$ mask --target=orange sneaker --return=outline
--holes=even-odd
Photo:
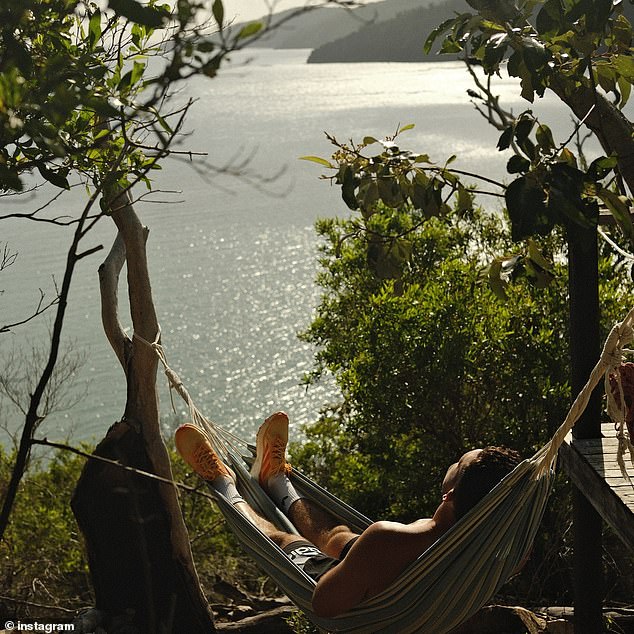
[[[286,460],[285,451],[288,440],[288,416],[282,412],[276,412],[267,418],[258,430],[256,440],[256,457],[250,471],[251,475],[256,478],[265,489],[268,481],[271,477],[281,474],[289,475],[291,471],[291,466]]]
[[[192,468],[196,473],[206,480],[211,481],[221,476],[228,477],[235,481],[235,477],[233,473],[221,460],[213,449],[207,437],[202,430],[191,424],[184,424],[175,431],[175,446],[181,456]]]

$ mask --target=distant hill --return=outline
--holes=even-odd
[[[397,15],[362,26],[354,32],[333,41],[328,42],[314,49],[308,59],[308,63],[333,62],[364,62],[387,61],[417,62],[422,61],[445,61],[458,57],[453,55],[425,55],[423,48],[424,43],[431,31],[442,22],[458,13],[473,11],[464,0],[447,0],[437,4],[417,3],[415,8],[403,6]],[[634,22],[634,6],[629,2],[623,3],[622,10],[630,22]]]
[[[458,12],[463,12],[467,7],[465,0],[449,0],[445,3],[422,6],[417,2],[417,8],[402,11],[391,18],[364,25],[353,33],[315,48],[308,59],[308,63],[339,62],[371,62],[378,61],[415,62],[435,60],[439,59],[436,54],[426,55],[423,50],[424,42],[431,31],[438,25]],[[442,55],[442,60],[453,59],[448,55]]]
[[[305,48],[315,49],[327,43],[347,36],[371,24],[387,21],[404,11],[429,4],[434,0],[385,0],[352,9],[347,9],[336,7],[323,7],[310,10],[298,15],[291,20],[285,21],[296,11],[292,10],[283,11],[275,14],[272,20],[272,31],[256,41],[253,46],[276,49]],[[231,30],[238,30],[245,24],[235,24]]]

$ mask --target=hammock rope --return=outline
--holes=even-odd
[[[624,354],[633,352],[625,347],[634,340],[634,307],[627,315],[624,320],[614,326],[607,337],[599,360],[593,369],[588,380],[571,406],[564,421],[556,431],[551,439],[542,450],[543,454],[540,458],[540,463],[536,468],[536,477],[539,477],[554,466],[558,451],[565,439],[585,410],[593,392],[603,376],[606,386],[605,392],[608,396],[608,412],[613,421],[618,421],[617,436],[619,443],[618,457],[620,465],[625,451],[629,448],[633,459],[631,440],[626,437],[624,413],[617,416],[615,400],[609,387],[609,376],[616,372],[618,385],[619,403],[624,404],[623,392],[619,374],[617,370],[623,361]],[[624,462],[621,471],[625,473]],[[625,412],[625,407],[620,411]]]
[[[424,553],[386,590],[344,614],[331,619],[320,618],[312,612],[311,603],[315,582],[291,561],[284,552],[252,523],[227,499],[210,487],[221,511],[243,548],[313,622],[321,631],[363,634],[379,632],[386,634],[444,634],[459,625],[487,602],[528,556],[546,506],[559,448],[584,411],[593,392],[604,375],[609,412],[615,422],[621,459],[628,448],[634,465],[634,451],[625,424],[624,396],[618,370],[628,350],[624,347],[634,340],[634,308],[623,321],[615,325],[607,338],[600,357],[587,382],[573,403],[564,421],[551,438],[532,458],[523,461],[471,510]],[[134,338],[153,349],[164,369],[169,385],[187,404],[191,421],[206,433],[215,451],[234,469],[245,499],[254,509],[283,530],[298,534],[296,529],[249,474],[248,467],[255,457],[255,447],[208,419],[196,406],[180,378],[169,366],[160,339],[160,330],[154,342],[150,343],[135,333]],[[294,469],[290,477],[300,493],[325,509],[354,531],[361,532],[371,524],[370,520]],[[609,390],[609,376],[616,374],[617,390]]]

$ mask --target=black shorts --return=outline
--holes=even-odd
[[[343,560],[358,537],[354,537],[343,548],[338,559],[333,558],[328,556],[322,552],[313,544],[305,540],[300,540],[292,543],[283,548],[288,557],[310,577],[314,580],[317,581],[327,572],[336,566]]]

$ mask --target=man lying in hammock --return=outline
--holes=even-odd
[[[175,440],[177,449],[186,462],[234,505],[289,556],[292,561],[317,583],[313,595],[313,610],[318,616],[333,617],[343,613],[387,588],[410,564],[442,535],[520,462],[519,454],[506,448],[490,447],[469,451],[448,469],[441,488],[442,500],[432,517],[407,524],[385,521],[375,522],[359,535],[298,493],[289,479],[290,467],[286,460],[285,453],[288,437],[288,419],[285,413],[277,412],[265,420],[257,434],[257,452],[251,473],[298,530],[302,537],[281,531],[251,508],[238,493],[234,474],[217,456],[203,432],[193,425],[183,425],[176,431]]]

